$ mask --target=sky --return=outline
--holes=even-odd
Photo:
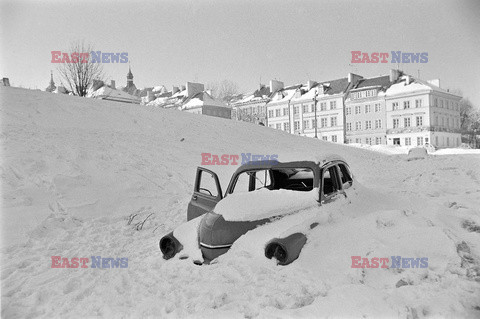
[[[226,0],[182,1],[81,1],[46,1],[0,0],[0,77],[9,77],[11,85],[44,90],[48,85],[52,69],[56,84],[60,82],[56,64],[51,63],[51,51],[68,52],[71,42],[82,41],[103,52],[127,52],[135,83],[138,88],[164,85],[169,88],[191,82],[209,83],[226,79],[237,83],[241,92],[254,91],[261,83],[268,84],[271,79],[283,81],[287,85],[304,83],[308,80],[325,81],[345,77],[351,72],[367,77],[388,74],[389,69],[398,67],[408,73],[426,80],[439,78],[442,88],[460,91],[476,105],[480,105],[480,1],[384,1],[369,0],[363,1],[288,1],[276,0],[238,1]],[[414,53],[428,52],[428,63],[372,63],[366,64],[352,63],[352,51],[361,51],[366,53],[399,51]],[[118,87],[125,85],[129,64],[103,64],[107,80],[114,79]]]

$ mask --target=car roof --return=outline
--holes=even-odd
[[[314,156],[306,160],[297,160],[282,162],[276,160],[258,161],[250,161],[241,165],[237,170],[237,172],[247,170],[254,169],[270,169],[274,167],[286,167],[290,168],[295,167],[312,167],[310,168],[318,167],[322,167],[330,162],[339,161],[346,162],[343,158],[336,154],[324,154],[326,155]]]

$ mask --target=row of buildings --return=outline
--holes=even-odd
[[[282,82],[270,81],[270,87],[262,86],[256,91],[231,102],[234,119],[266,125],[271,128],[285,131],[294,134],[318,138],[337,143],[357,143],[373,145],[379,144],[396,145],[411,147],[429,144],[439,147],[455,147],[461,145],[459,101],[461,97],[446,90],[441,89],[439,80],[424,81],[406,74],[398,70],[391,70],[389,75],[367,78],[351,73],[344,78],[321,82],[309,81],[305,84],[284,87]]]
[[[169,91],[163,86],[137,89],[133,81],[133,75],[129,67],[126,86],[116,89],[114,80],[108,85],[96,80],[88,96],[113,101],[142,104],[155,107],[180,110],[192,113],[226,118],[263,125],[293,134],[317,138],[336,143],[356,143],[374,145],[397,145],[411,147],[430,144],[436,147],[455,147],[461,145],[459,101],[461,97],[440,88],[440,80],[424,81],[397,70],[391,70],[388,75],[366,78],[350,72],[346,77],[327,81],[309,81],[305,84],[285,86],[283,82],[271,79],[269,86],[263,85],[253,92],[230,97],[228,101],[217,99],[200,83],[187,82],[185,86],[175,86]],[[54,87],[53,76],[47,90],[52,91]]]

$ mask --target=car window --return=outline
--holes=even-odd
[[[213,175],[206,171],[201,172],[199,189],[198,191],[203,194],[209,195],[214,197],[218,197],[218,193],[216,181]]]
[[[273,181],[273,186],[269,189],[285,189],[299,191],[309,191],[313,189],[314,174],[312,170],[308,168],[280,168],[276,169],[272,169]]]
[[[254,170],[252,171],[248,171],[240,173],[237,178],[233,191],[233,193],[249,192],[250,191],[257,190],[263,188],[267,188],[271,187],[272,181],[269,170]]]
[[[253,172],[255,179],[255,190],[257,190],[263,188],[267,188],[271,186],[271,180],[270,171],[268,170],[261,170]]]
[[[341,164],[338,164],[340,175],[340,179],[343,185],[343,188],[347,188],[352,185],[352,178],[348,168],[343,164],[339,163]]]
[[[332,166],[324,170],[323,175],[322,183],[323,187],[323,192],[325,196],[328,196],[333,194],[339,190],[337,183],[336,176],[337,172],[336,171],[336,166]]]
[[[240,193],[247,192],[249,191],[249,187],[250,175],[249,176],[248,172],[242,172],[242,173],[238,175],[234,188],[233,193]]]

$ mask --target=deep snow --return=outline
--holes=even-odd
[[[405,154],[388,155],[368,150],[299,137],[256,125],[153,107],[94,100],[0,86],[1,106],[2,251],[1,278],[3,317],[157,317],[169,315],[175,317],[323,317],[480,317],[480,154],[432,156],[422,160],[408,161]],[[310,157],[316,153],[337,153],[349,163],[357,182],[347,199],[287,216],[280,223],[296,225],[302,231],[314,219],[320,225],[308,232],[308,240],[298,260],[285,268],[264,257],[262,245],[274,235],[282,235],[277,223],[255,229],[239,239],[228,253],[209,266],[196,266],[189,260],[163,260],[157,244],[161,236],[184,223],[195,176],[203,152],[215,154],[277,154],[280,161],[293,157]],[[51,269],[51,256],[74,257],[128,257],[128,269]],[[397,255],[407,257],[428,257],[428,268],[399,269],[351,268],[351,256],[388,257]],[[208,167],[218,173],[224,190],[237,165]]]

